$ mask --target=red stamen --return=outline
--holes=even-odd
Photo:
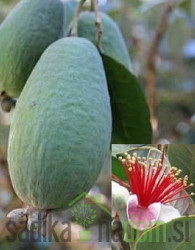
[[[138,198],[139,206],[143,207],[147,207],[151,204],[155,202],[160,202],[163,204],[176,200],[190,197],[193,193],[184,195],[176,196],[180,193],[189,188],[192,184],[187,185],[187,176],[178,179],[177,177],[181,171],[174,167],[169,170],[168,166],[163,167],[164,157],[164,149],[160,160],[155,160],[153,164],[151,159],[148,166],[146,166],[145,159],[141,161],[136,154],[133,154],[133,157],[127,154],[125,159],[119,158],[120,160],[128,181],[128,185],[120,180],[118,177],[114,176],[113,177],[117,182],[130,190],[132,194],[136,194]]]

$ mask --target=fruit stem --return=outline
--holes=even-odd
[[[50,211],[48,210],[41,210],[30,207],[26,207],[28,208],[21,208],[12,210],[7,216],[8,220],[13,220],[16,224],[16,228],[20,228],[19,229],[28,227],[27,228],[28,230],[32,232],[37,232],[39,229],[43,237],[44,235],[45,237],[45,231],[43,227],[43,224],[44,222],[47,218],[47,216]],[[22,224],[21,222],[22,220]]]
[[[102,32],[101,18],[99,12],[98,4],[98,0],[91,0],[91,8],[95,13],[95,24],[97,32],[96,33],[96,45],[99,51],[102,52],[101,42]]]
[[[71,31],[70,36],[77,37],[78,35],[78,17],[81,11],[82,7],[86,0],[80,0],[77,5],[77,7],[74,15],[73,22],[72,30]]]
[[[10,112],[13,107],[15,107],[16,103],[16,100],[10,97],[4,92],[5,93],[1,94],[0,99],[0,103],[1,107],[4,112]]]

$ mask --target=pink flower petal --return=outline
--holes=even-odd
[[[138,204],[138,200],[137,195],[130,195],[127,202],[127,215],[130,225],[134,228],[138,230],[145,230],[154,225],[158,218],[160,213],[161,204],[159,202],[151,204],[148,208],[144,208],[139,206]]]

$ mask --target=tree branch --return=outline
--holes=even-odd
[[[73,20],[73,24],[72,29],[70,35],[70,36],[77,37],[78,35],[78,17],[81,11],[82,7],[84,4],[86,0],[80,0],[78,3],[74,16]]]
[[[157,121],[155,116],[156,112],[157,101],[156,92],[156,72],[155,61],[158,50],[159,45],[162,39],[166,29],[169,16],[171,13],[173,9],[175,4],[175,0],[169,0],[165,8],[164,12],[157,27],[152,44],[151,45],[148,55],[146,65],[146,73],[145,77],[146,81],[146,89],[149,107],[150,108],[151,118],[152,123],[154,132],[157,130]]]

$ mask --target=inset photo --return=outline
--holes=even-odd
[[[138,145],[130,144],[126,145],[122,144],[113,144],[112,147],[112,234],[112,249],[126,249],[130,250],[153,249],[192,249],[195,242],[193,235],[195,231],[195,195],[194,197],[195,189],[194,185],[195,173],[195,144],[152,144]]]

